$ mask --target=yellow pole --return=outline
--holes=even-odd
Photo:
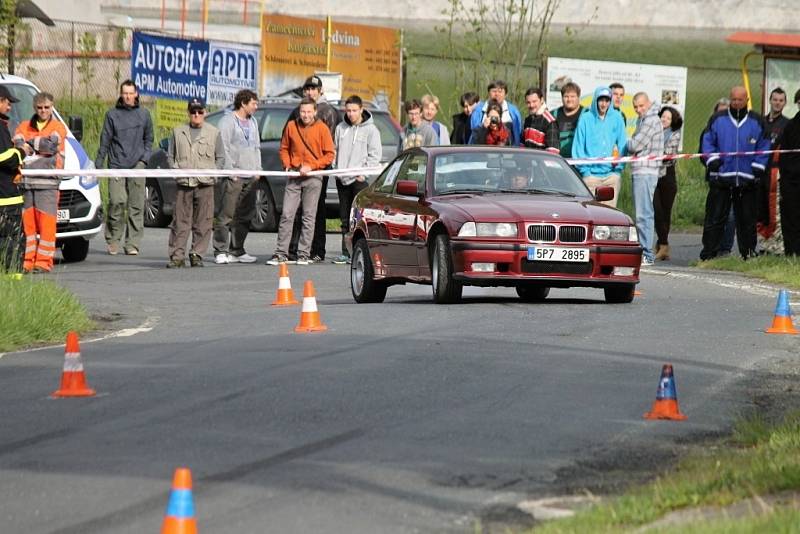
[[[259,94],[264,95],[264,85],[263,81],[264,75],[264,56],[265,52],[262,45],[261,49],[260,66],[260,74],[258,82],[258,88]],[[264,18],[265,4],[266,0],[261,0],[259,22],[260,33],[259,36],[260,41],[263,45],[264,33]]]
[[[326,24],[327,28],[326,33],[326,71],[330,72],[331,68],[331,64],[332,42],[331,38],[332,30],[332,20],[330,16],[326,16]]]
[[[205,32],[206,26],[208,22],[209,4],[208,0],[203,0],[202,9],[203,10],[202,17],[202,21],[201,38],[204,39],[205,37]]]
[[[748,110],[752,110],[752,96],[751,92],[749,75],[747,67],[747,62],[750,57],[759,53],[755,51],[751,51],[746,54],[742,57],[741,66],[744,87],[745,87],[748,99]]]

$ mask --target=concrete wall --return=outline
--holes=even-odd
[[[601,2],[594,0],[563,0],[552,22],[561,25],[580,25],[585,24],[598,5],[602,5],[591,25],[606,26],[649,27],[658,26],[687,29],[707,29],[729,30],[744,29],[780,32],[797,32],[800,28],[800,10],[796,0],[608,0]],[[365,2],[361,0],[268,0],[267,5],[271,12],[313,17],[328,15],[350,18],[381,19],[404,25],[412,21],[443,20],[442,12],[449,6],[448,0],[393,0],[389,2]],[[101,5],[105,13],[144,15],[143,10],[159,14],[162,0],[99,0],[80,2],[72,0],[38,0],[42,4],[50,3],[62,6],[66,3],[85,5]],[[241,11],[244,0],[211,0],[211,9],[224,7],[228,16]],[[200,13],[202,0],[187,0],[190,14]],[[256,14],[260,8],[260,0],[249,0],[248,11]],[[84,20],[83,10],[66,10],[62,7],[58,10],[66,16],[78,14]],[[180,8],[180,0],[167,0],[166,5],[170,11]],[[463,0],[466,5],[473,4],[473,0]],[[219,15],[212,13],[212,19]]]

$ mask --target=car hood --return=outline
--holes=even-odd
[[[541,221],[628,225],[632,224],[631,219],[622,212],[593,200],[543,195],[519,194],[487,194],[481,195],[466,194],[438,197],[434,202],[439,205],[441,214],[451,210],[461,212],[459,219],[466,217],[478,222],[525,221],[530,222]]]

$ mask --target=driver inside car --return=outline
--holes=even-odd
[[[511,177],[507,179],[508,188],[512,189],[521,190],[526,190],[528,187],[528,175],[520,173],[516,173],[511,175]]]

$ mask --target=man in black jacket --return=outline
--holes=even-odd
[[[339,113],[327,102],[322,90],[322,80],[317,76],[313,75],[306,80],[303,86],[303,95],[315,101],[317,106],[316,117],[327,125],[333,139],[336,127],[340,121]],[[324,261],[326,250],[326,193],[328,181],[328,176],[324,176],[321,190],[318,198],[314,231],[309,260],[313,262],[320,262]],[[296,216],[288,252],[289,261],[296,261],[299,240],[302,229],[302,218]],[[299,106],[290,115],[287,123],[299,119]],[[302,212],[302,204],[298,208],[298,212]]]
[[[800,255],[800,153],[791,153],[789,154],[781,154],[779,159],[780,175],[779,185],[780,191],[780,208],[781,226],[784,243],[784,251],[786,255]],[[776,143],[778,149],[787,150],[795,150],[800,149],[800,111],[787,123]],[[794,103],[800,105],[800,89],[794,95]]]
[[[106,113],[95,164],[98,169],[106,168],[117,169],[144,169],[151,155],[153,139],[153,127],[149,112],[139,106],[139,97],[137,88],[133,80],[125,80],[120,87],[120,96],[115,107]],[[110,178],[108,184],[109,196],[105,234],[108,254],[114,255],[119,253],[121,240],[125,239],[124,252],[129,255],[138,255],[143,232],[145,189],[145,177],[140,178]],[[127,222],[124,218],[127,211]]]
[[[558,154],[560,150],[559,130],[555,117],[550,113],[544,101],[541,89],[537,88],[529,88],[524,95],[529,114],[524,121],[522,139],[525,147],[543,150]]]
[[[12,103],[20,102],[10,92],[5,85],[0,85],[0,272],[19,272],[21,269],[25,243],[22,230],[22,217],[23,197],[18,187],[17,180],[21,163],[25,155],[20,149],[14,147],[9,129],[8,121]]]

